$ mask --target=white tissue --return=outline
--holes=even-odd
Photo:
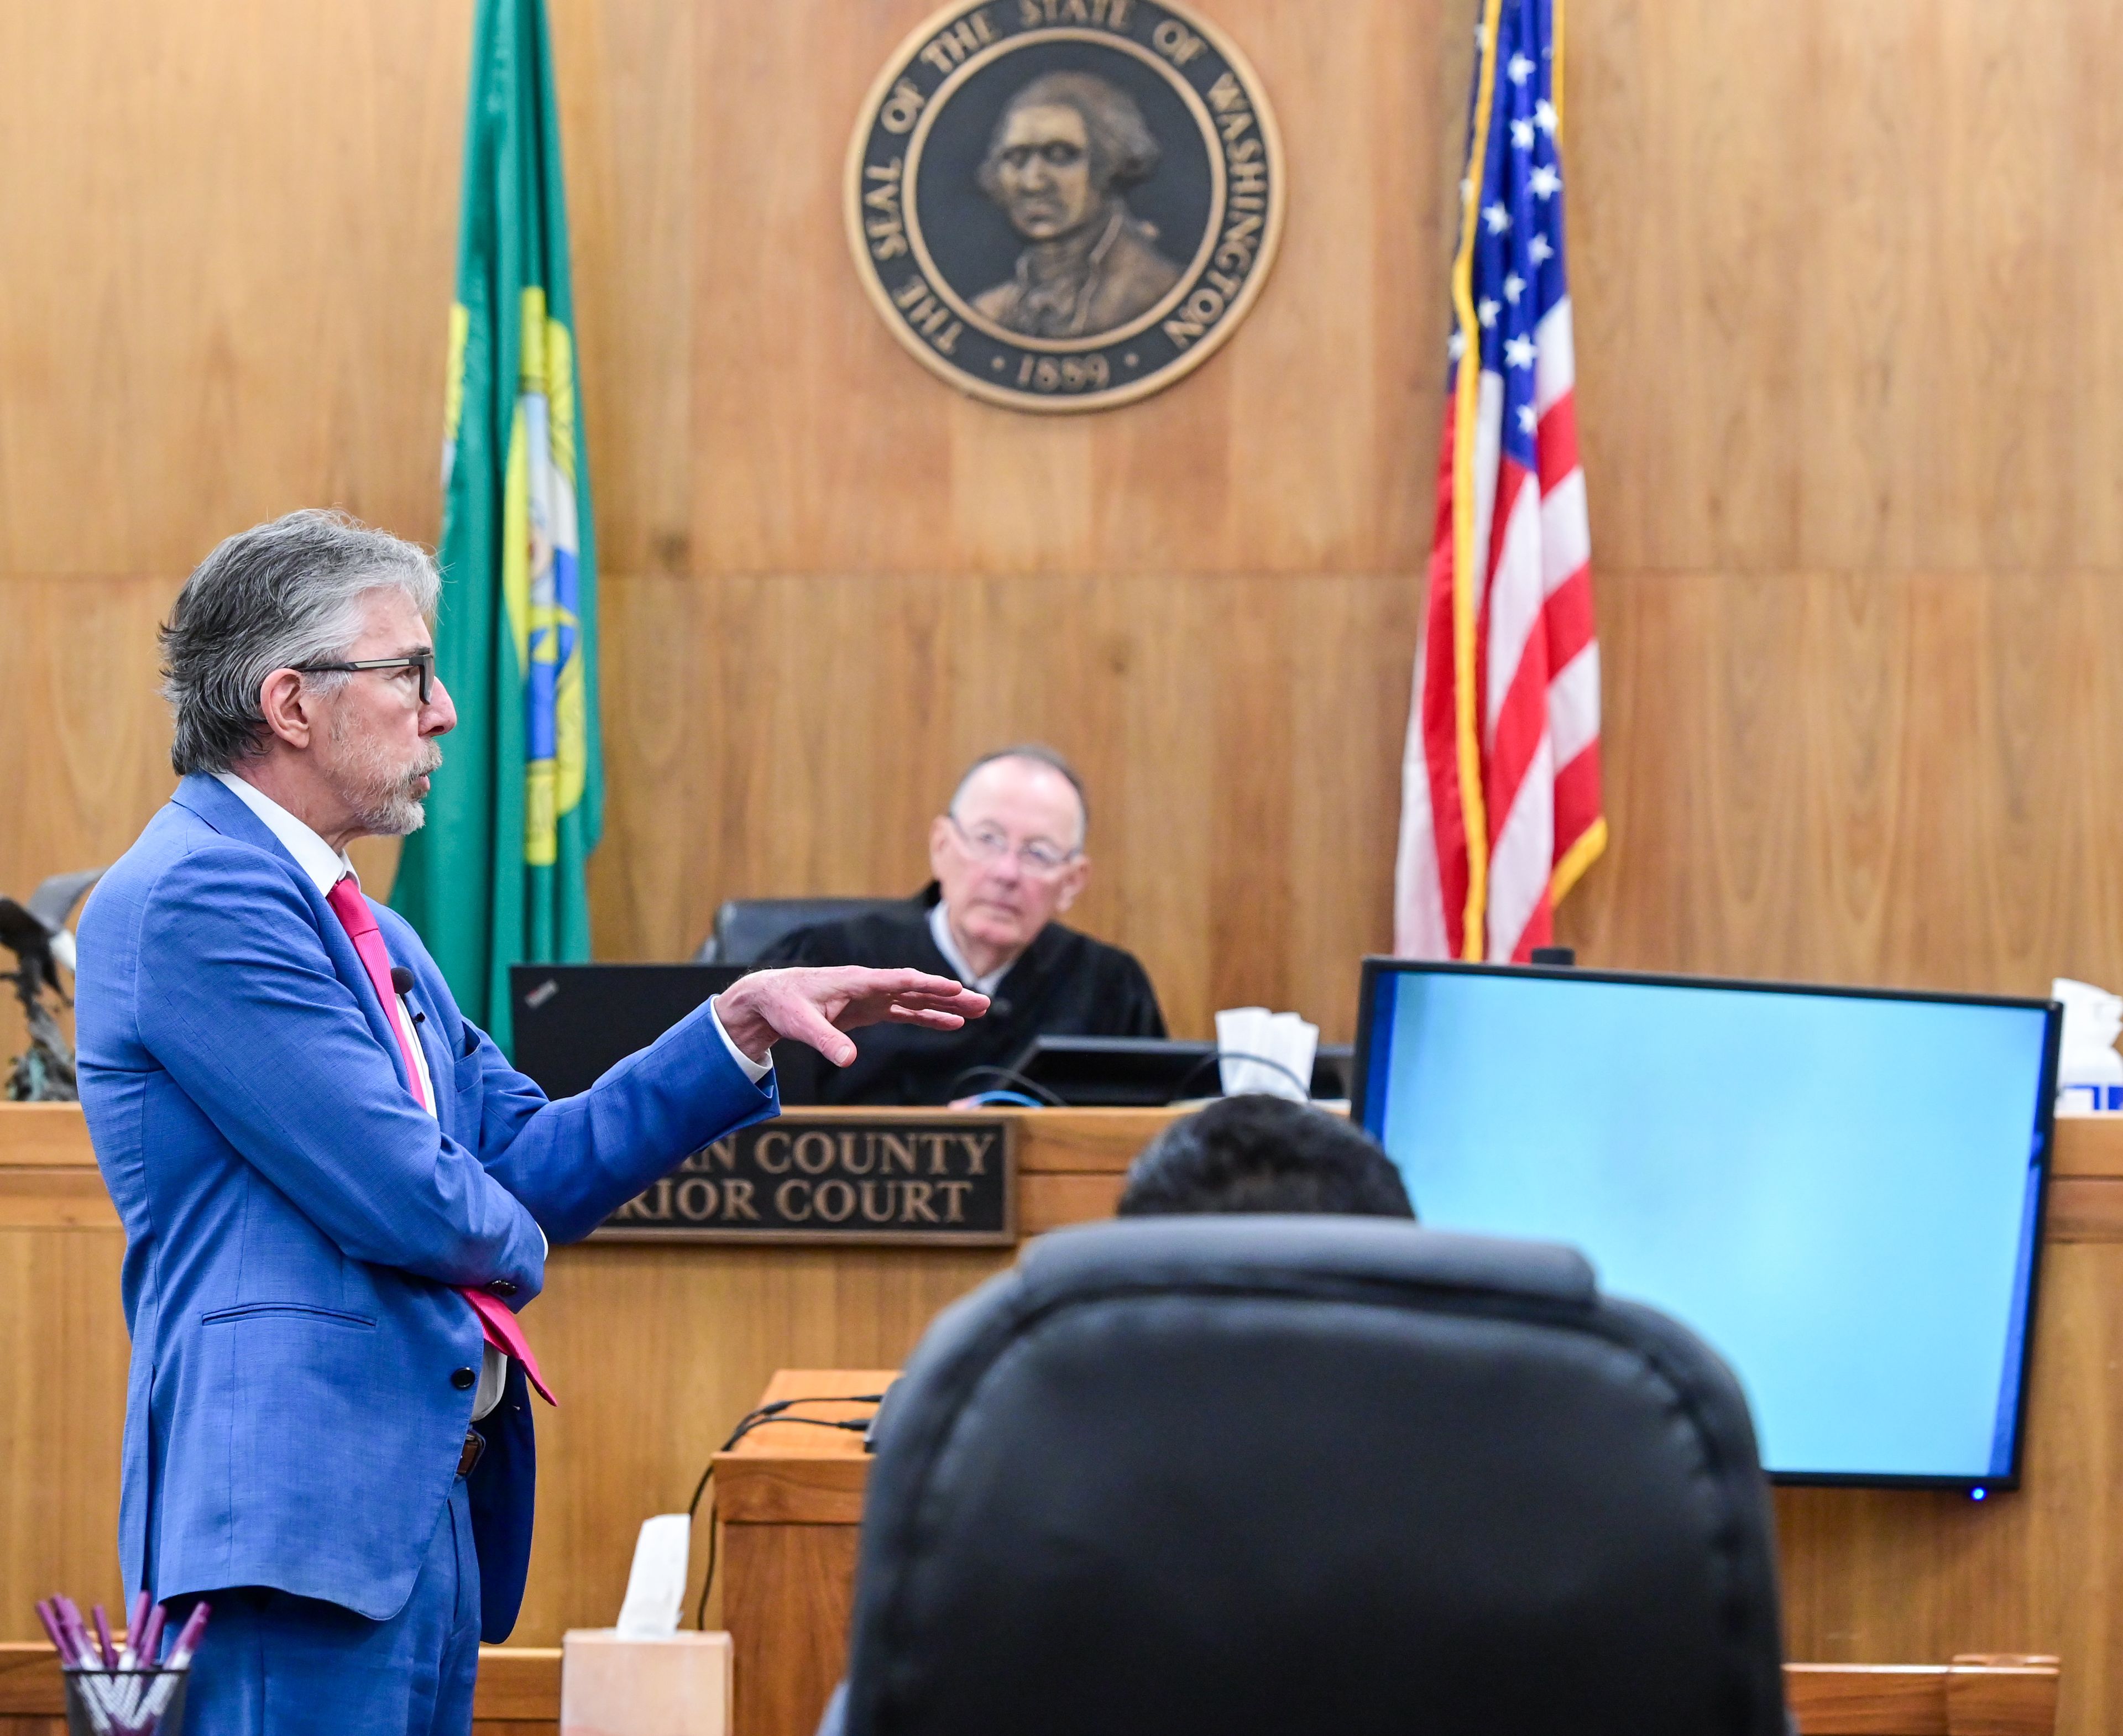
[[[2123,998],[2092,984],[2060,978],[2052,983],[2052,997],[2064,1006],[2059,1063],[2058,1089],[2060,1110],[2069,1114],[2105,1113],[2116,1110],[2117,1095],[2123,1092],[2123,1056],[2114,1046],[2119,1033],[2123,1033]]]
[[[1308,1100],[1319,1029],[1294,1012],[1272,1013],[1263,1006],[1225,1009],[1216,1015],[1222,1087],[1227,1096],[1256,1091],[1302,1101]]]
[[[687,1513],[670,1513],[649,1518],[641,1526],[616,1631],[622,1637],[632,1639],[665,1638],[676,1633],[687,1584],[691,1518]]]

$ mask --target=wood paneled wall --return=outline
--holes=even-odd
[[[862,90],[927,3],[673,4],[579,15],[569,34],[603,82],[575,81],[568,116],[584,258],[629,265],[583,287],[583,354],[613,359],[588,388],[607,572],[611,828],[596,874],[602,945],[652,956],[680,953],[729,894],[910,889],[926,875],[923,824],[972,755],[1014,737],[1050,739],[1079,759],[1093,791],[1094,877],[1081,921],[1143,954],[1179,1023],[1202,1030],[1213,1006],[1260,997],[1350,1020],[1355,957],[1385,936],[1397,777],[1436,418],[1447,199],[1437,143],[1457,124],[1458,77],[1441,66],[1437,6],[1375,0],[1334,10],[1240,0],[1211,7],[1257,61],[1283,121],[1296,199],[1280,263],[1239,340],[1197,378],[1123,415],[1045,420],[974,403],[923,376],[874,316],[846,259],[838,204],[846,135]],[[611,186],[610,208],[591,218],[583,190]]]
[[[2123,264],[2123,115],[2101,95],[2123,71],[2123,38],[2092,0],[2050,0],[2010,15],[1966,0],[1852,7],[1583,0],[1570,7],[1568,145],[1581,394],[1605,669],[1612,850],[1565,913],[1564,931],[1602,963],[2032,992],[2060,972],[2123,983],[2123,809],[2109,799],[2123,714],[2123,427],[2108,408],[2123,380],[2123,321],[2110,286]]]
[[[909,887],[921,875],[923,822],[967,756],[1008,737],[1045,736],[1080,759],[1097,799],[1096,872],[1081,920],[1145,956],[1182,1029],[1237,999],[1299,1006],[1347,1035],[1356,955],[1386,941],[1399,755],[1427,523],[1468,8],[1448,0],[1203,0],[1254,58],[1282,118],[1294,192],[1286,242],[1262,303],[1224,355],[1149,403],[1089,419],[1033,419],[961,399],[898,353],[846,261],[836,203],[842,144],[864,82],[928,0],[554,0],[604,588],[611,828],[593,872],[599,949],[611,956],[681,956],[725,895]],[[2026,990],[2060,969],[2123,983],[2123,833],[2111,799],[2123,677],[2123,327],[2110,288],[2123,271],[2123,45],[2097,0],[2044,0],[2032,12],[1917,0],[1849,9],[1819,0],[1580,0],[1571,10],[1567,143],[1584,428],[1606,672],[1612,851],[1563,912],[1563,932],[1600,963]],[[297,504],[325,500],[430,540],[470,7],[399,0],[135,5],[0,11],[0,762],[22,781],[0,827],[0,887],[116,854],[167,789],[151,631],[185,571],[223,533]]]
[[[170,791],[167,717],[155,694],[155,627],[190,566],[229,532],[302,504],[330,504],[432,542],[438,510],[441,360],[450,285],[471,9],[397,0],[284,7],[271,0],[209,0],[199,5],[86,0],[80,6],[0,7],[0,889],[19,897],[45,875],[112,860]],[[0,1011],[0,1058],[21,1045],[12,999]],[[364,847],[366,862],[387,871],[390,856]]]
[[[926,2],[555,1],[588,419],[602,551],[611,825],[594,873],[600,950],[614,956],[682,956],[729,894],[911,889],[923,876],[925,825],[966,758],[1006,739],[1045,737],[1081,761],[1095,798],[1097,873],[1081,920],[1145,955],[1179,1025],[1203,1030],[1213,1006],[1261,997],[1350,1023],[1355,957],[1385,936],[1397,776],[1436,418],[1449,176],[1466,54],[1431,1],[1367,0],[1332,14],[1264,0],[1212,7],[1258,63],[1279,109],[1298,185],[1282,260],[1240,342],[1183,387],[1123,415],[1042,420],[972,404],[914,368],[870,310],[846,257],[837,202],[845,139],[864,86]],[[7,883],[117,852],[166,788],[149,631],[186,568],[226,530],[301,502],[328,499],[414,536],[434,536],[442,310],[447,301],[467,10],[397,2],[304,14],[222,3],[134,31],[132,8],[95,4],[22,38],[0,76],[16,143],[63,161],[0,224],[39,238],[21,260],[32,293],[2,312],[0,577],[35,626],[12,645],[11,730],[40,766],[26,832],[0,847]]]

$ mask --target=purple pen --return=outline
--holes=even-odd
[[[180,1630],[168,1661],[168,1667],[173,1669],[186,1668],[209,1619],[211,1607],[203,1599],[196,1605]]]
[[[166,1709],[190,1662],[209,1618],[209,1605],[203,1600],[196,1605],[182,1627],[162,1673],[155,1681],[139,1710],[147,1728],[153,1729]]]
[[[148,1594],[143,1588],[136,1597],[129,1612],[124,1644],[120,1651],[120,1668],[128,1669],[140,1667],[143,1660],[138,1650],[150,1600]]]
[[[100,1602],[93,1607],[92,1616],[98,1651],[105,1670],[115,1671],[119,1668],[117,1649],[114,1644],[105,1607]]]
[[[51,1640],[63,1666],[73,1663],[73,1648],[53,1604],[48,1600],[40,1600],[35,1607],[40,1621]]]
[[[166,1619],[164,1609],[159,1603],[151,1603],[148,1612],[142,1637],[136,1651],[140,1667],[151,1669],[157,1667],[158,1650]]]
[[[92,1667],[95,1661],[94,1649],[78,1609],[64,1593],[54,1595],[53,1604],[64,1632],[68,1635],[75,1663],[82,1667]]]

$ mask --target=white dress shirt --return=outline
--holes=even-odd
[[[1000,984],[1015,961],[1015,958],[984,976],[976,977],[956,945],[949,929],[946,906],[941,899],[930,909],[928,922],[933,941],[961,984],[992,999]]]
[[[312,828],[252,785],[232,772],[224,771],[214,774],[269,830],[324,896],[344,876],[359,877],[345,852],[335,850]],[[419,1081],[420,1099],[430,1114],[435,1114],[435,1091],[424,1049],[406,1013],[402,996],[388,996],[386,1011],[410,1057]],[[486,1417],[498,1405],[504,1391],[508,1358],[490,1344],[483,1345],[482,1363],[471,1410],[474,1422]],[[755,1084],[771,1072],[771,1062],[757,1062],[740,1050],[725,1030],[711,1001],[710,1020],[732,1057]],[[541,1247],[551,1251],[541,1227]]]

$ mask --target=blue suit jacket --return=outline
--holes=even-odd
[[[413,1009],[438,1101],[432,1117],[410,1097],[404,1059],[351,941],[312,881],[241,800],[210,777],[190,777],[97,887],[80,922],[77,988],[81,1093],[100,1166],[128,1234],[122,1288],[133,1343],[124,1451],[120,1546],[129,1597],[145,1585],[159,1598],[239,1585],[273,1587],[386,1619],[405,1605],[454,1476],[474,1397],[462,1373],[480,1365],[483,1332],[456,1286],[494,1286],[520,1309],[542,1286],[541,1227],[555,1245],[575,1240],[692,1151],[779,1108],[735,1063],[704,1008],[575,1097],[552,1104],[460,1014],[434,963],[402,918],[375,909],[393,959],[414,971]],[[532,1526],[532,1445],[523,1372],[513,1367],[504,1403],[481,1427],[490,1444],[471,1483],[488,1640],[505,1636],[520,1602]]]

